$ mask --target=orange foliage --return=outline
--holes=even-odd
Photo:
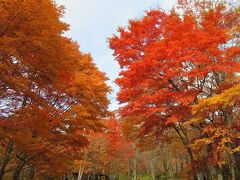
[[[66,164],[71,163],[81,149],[88,144],[87,135],[91,130],[98,131],[102,126],[99,119],[107,115],[108,100],[105,94],[110,91],[105,82],[107,79],[103,73],[99,71],[92,61],[90,55],[79,52],[79,46],[69,38],[62,35],[68,30],[68,25],[60,20],[63,13],[63,7],[56,5],[52,0],[26,0],[22,1],[14,0],[0,0],[0,20],[1,24],[0,31],[0,110],[1,114],[0,119],[0,124],[1,142],[5,148],[15,149],[5,156],[10,158],[13,152],[15,156],[14,176],[18,176],[23,167],[27,165],[31,165],[41,173],[55,173],[65,173],[68,167],[59,168],[59,163],[66,162]],[[2,166],[2,174],[6,167]],[[7,158],[6,163],[10,160]]]

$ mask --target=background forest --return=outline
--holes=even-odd
[[[240,180],[240,58],[240,7],[238,1],[228,0],[179,0],[177,6],[168,12],[158,8],[148,10],[142,18],[129,20],[127,27],[119,27],[114,35],[108,38],[109,48],[113,50],[113,55],[122,70],[115,82],[119,87],[117,98],[120,105],[118,110],[112,111],[108,108],[111,89],[106,82],[108,78],[94,63],[90,54],[81,52],[78,43],[65,35],[69,30],[69,25],[63,21],[64,7],[57,5],[53,0],[0,0],[0,179],[29,180],[36,179],[55,180],[62,179],[93,180],[97,179],[128,180],[192,179],[197,180]]]

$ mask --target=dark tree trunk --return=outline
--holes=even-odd
[[[238,152],[237,152],[233,154],[236,162],[236,170],[237,168],[236,174],[236,178],[239,178],[240,180],[240,153]]]
[[[14,171],[13,178],[15,180],[19,180],[20,179],[20,175],[23,168],[25,164],[25,161],[23,161],[19,162],[19,163],[15,169]]]
[[[9,141],[6,148],[5,152],[4,152],[1,166],[0,173],[0,179],[3,179],[4,173],[5,175],[5,170],[7,165],[11,159],[11,155],[13,150],[13,142],[14,141],[10,140]]]
[[[34,179],[35,173],[35,168],[32,166],[30,166],[29,171],[29,179],[32,180]]]
[[[196,171],[196,165],[194,160],[192,151],[190,147],[189,146],[189,141],[187,135],[183,132],[181,133],[179,129],[177,128],[179,127],[173,126],[174,130],[175,129],[181,140],[188,153],[191,163],[192,167],[192,172],[193,178],[194,180],[198,180],[198,179],[197,175],[195,171]],[[182,128],[181,130],[183,131]]]

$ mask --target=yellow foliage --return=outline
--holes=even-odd
[[[208,107],[218,107],[218,105],[225,106],[230,105],[230,106],[235,102],[236,98],[236,97],[240,95],[240,84],[238,84],[233,87],[229,89],[225,90],[220,94],[204,99],[199,100],[198,104],[193,106],[192,108],[192,112],[194,116],[195,115],[202,111]]]

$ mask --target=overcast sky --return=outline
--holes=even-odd
[[[112,55],[113,52],[108,48],[107,39],[113,35],[116,31],[119,26],[127,26],[128,20],[142,17],[144,15],[144,11],[152,8],[161,7],[162,9],[169,10],[175,4],[177,0],[56,0],[57,3],[65,6],[65,12],[64,21],[70,24],[70,30],[67,35],[80,44],[80,50],[86,53],[90,53],[93,58],[95,63],[100,70],[106,73],[110,80],[109,79],[108,83],[114,91],[109,96],[110,102],[111,100],[110,110],[118,109],[118,104],[115,99],[118,88],[114,83],[114,81],[118,75],[120,70],[117,63],[114,59]]]

